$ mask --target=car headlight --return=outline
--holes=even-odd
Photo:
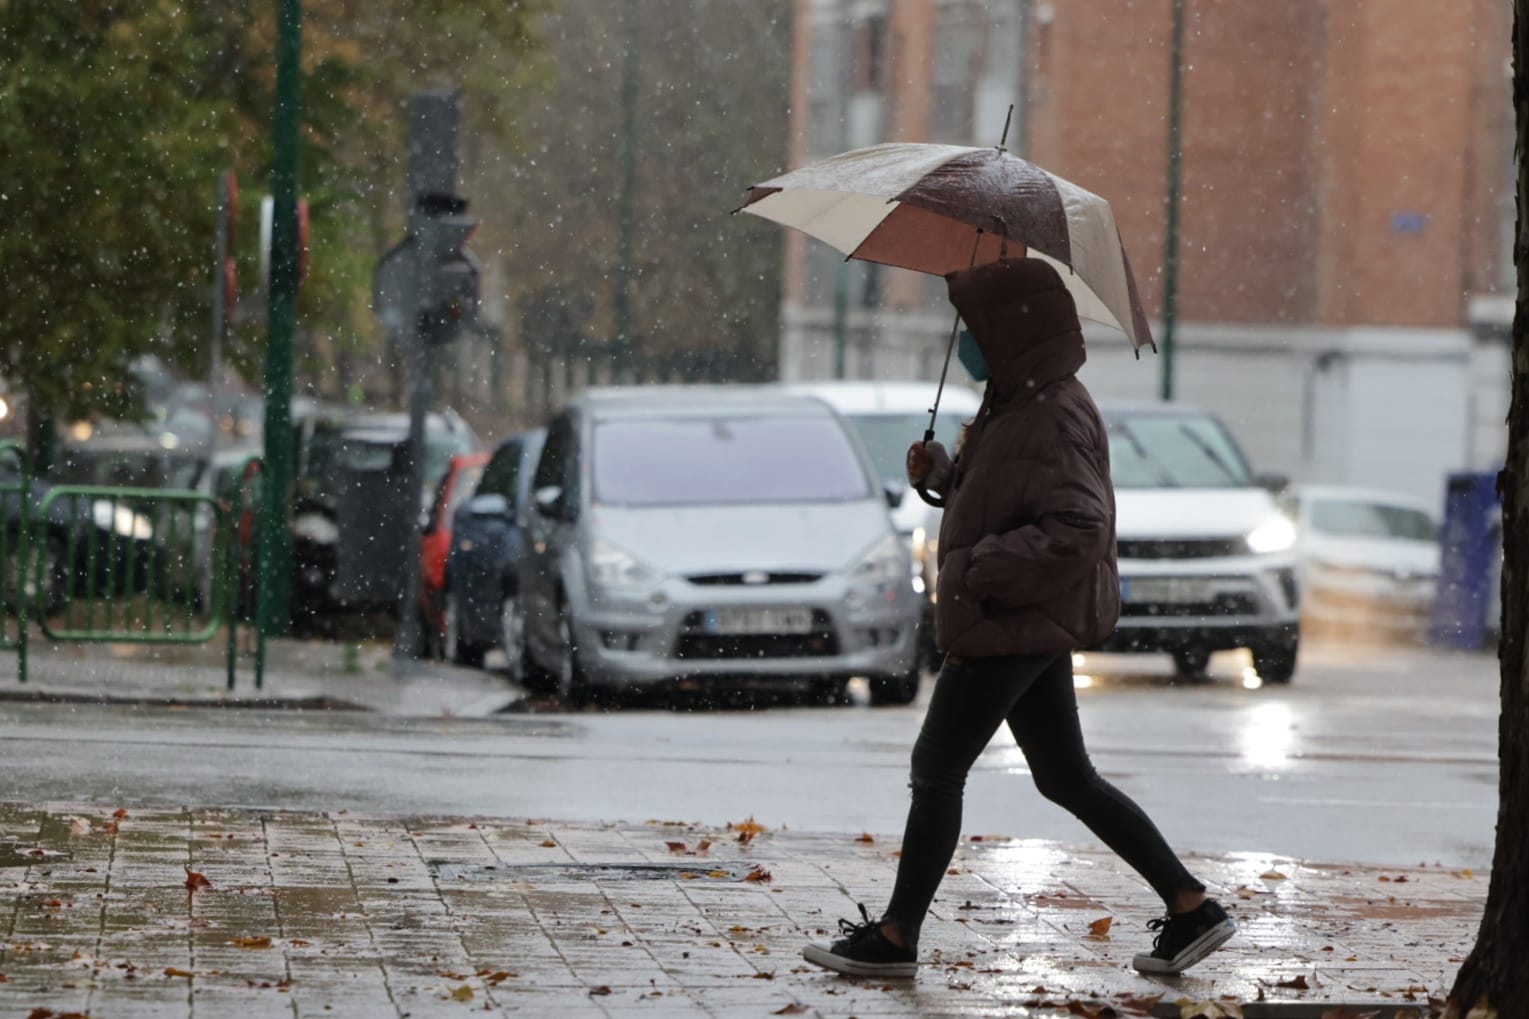
[[[1294,546],[1297,537],[1294,525],[1284,516],[1274,516],[1247,534],[1245,540],[1249,549],[1254,553],[1263,554],[1285,551]]]
[[[147,517],[134,512],[129,508],[109,500],[96,500],[92,505],[92,518],[97,528],[111,531],[120,536],[146,541],[152,538],[153,528]]]
[[[629,588],[650,586],[661,579],[660,574],[626,551],[603,540],[596,540],[591,546],[586,561],[588,580],[592,586],[603,588]]]
[[[898,581],[906,584],[911,570],[906,551],[895,536],[889,535],[876,543],[856,561],[849,571],[851,579],[856,582],[874,585]]]
[[[293,524],[293,533],[295,537],[320,545],[330,545],[337,544],[339,539],[339,529],[335,521],[320,513],[305,513],[297,516]]]

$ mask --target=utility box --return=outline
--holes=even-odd
[[[1441,542],[1441,569],[1429,626],[1429,642],[1436,646],[1462,650],[1479,650],[1488,643],[1488,635],[1496,630],[1496,620],[1488,620],[1489,606],[1498,604],[1490,586],[1500,575],[1500,504],[1494,472],[1451,473],[1447,478]]]

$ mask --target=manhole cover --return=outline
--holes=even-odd
[[[446,882],[459,881],[493,882],[498,881],[666,881],[695,880],[743,882],[752,868],[725,863],[694,865],[639,863],[492,865],[461,863],[446,861],[426,861],[435,879]]]

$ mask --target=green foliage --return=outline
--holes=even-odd
[[[132,407],[126,368],[139,354],[154,353],[186,369],[206,366],[218,175],[231,168],[244,186],[236,238],[240,288],[248,296],[258,282],[258,206],[269,171],[276,4],[231,0],[0,0],[0,217],[0,274],[7,298],[0,319],[0,375],[57,415],[120,414]],[[300,188],[310,205],[312,248],[300,312],[311,350],[321,340],[356,346],[371,330],[366,304],[372,260],[395,219],[384,200],[402,186],[403,110],[408,93],[426,87],[484,88],[485,101],[469,106],[483,145],[508,145],[509,120],[488,84],[533,76],[537,3],[480,4],[471,0],[306,0],[305,7]],[[263,348],[264,314],[259,304],[245,309],[230,350],[234,363],[256,369]]]

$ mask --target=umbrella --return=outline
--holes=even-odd
[[[1081,317],[1118,328],[1137,350],[1153,344],[1134,278],[1108,201],[1003,149],[895,142],[849,151],[752,186],[740,210],[796,228],[854,258],[942,276],[1007,257],[1011,245],[1058,268]],[[946,358],[947,371],[955,336],[954,326]],[[938,393],[926,441],[931,438]]]

